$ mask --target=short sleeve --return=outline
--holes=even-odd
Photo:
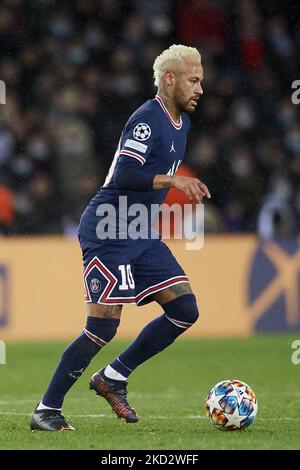
[[[119,157],[129,157],[133,158],[143,166],[154,147],[158,134],[158,126],[153,113],[148,112],[146,113],[141,113],[136,116],[133,115],[127,122],[122,135],[121,141],[121,145],[119,153]]]

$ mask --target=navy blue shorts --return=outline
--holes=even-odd
[[[184,282],[189,283],[187,276],[167,246],[160,240],[154,240],[143,252],[138,248],[130,250],[124,249],[120,250],[118,244],[98,243],[87,240],[80,236],[79,239],[83,254],[84,272],[85,301],[89,303],[106,304],[131,304],[143,305],[153,301],[152,294],[176,284]]]

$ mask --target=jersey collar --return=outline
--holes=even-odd
[[[155,99],[159,104],[166,115],[171,123],[175,128],[175,129],[180,130],[182,127],[182,118],[180,115],[180,122],[178,123],[176,123],[168,111],[161,97],[157,95],[156,94]]]

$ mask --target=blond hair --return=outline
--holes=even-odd
[[[184,59],[191,59],[197,62],[201,63],[201,56],[196,48],[183,45],[178,45],[174,44],[162,52],[155,60],[153,65],[154,75],[154,86],[159,87],[160,80],[166,70],[169,69],[173,70],[178,67],[179,63],[183,63]]]

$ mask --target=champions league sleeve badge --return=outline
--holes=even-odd
[[[149,125],[145,123],[140,123],[136,125],[133,131],[133,135],[136,140],[140,141],[144,141],[148,139],[151,135],[151,129]]]

